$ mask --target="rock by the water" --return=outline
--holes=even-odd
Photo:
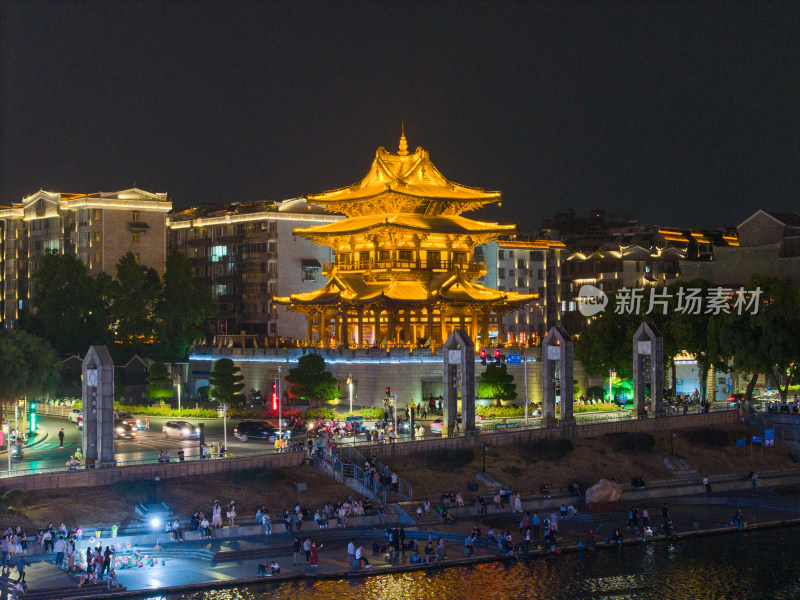
[[[606,479],[602,479],[597,483],[585,491],[585,499],[587,503],[608,502],[613,502],[619,500],[621,495],[622,489],[620,484]]]

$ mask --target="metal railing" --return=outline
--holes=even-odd
[[[417,271],[434,270],[450,270],[456,268],[465,271],[482,271],[485,267],[485,263],[481,261],[450,261],[442,260],[436,261],[416,260],[379,260],[371,259],[369,260],[360,260],[349,262],[323,262],[323,271],[327,272],[336,267],[340,271],[364,271],[373,269],[380,270],[389,270],[393,269]]]

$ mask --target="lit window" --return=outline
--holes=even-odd
[[[135,222],[139,222],[140,220],[140,212],[138,211],[133,211],[132,218],[134,223]]]
[[[99,231],[96,231],[92,232],[92,238],[93,242],[100,242],[101,240],[101,232]]]
[[[132,240],[133,244],[139,244],[139,236],[140,236],[139,232],[134,232],[132,235]]]
[[[99,221],[101,220],[102,212],[100,209],[93,209],[92,214],[92,219],[95,221]]]
[[[101,253],[99,252],[94,252],[92,256],[92,266],[96,266],[100,264],[101,260]]]
[[[137,265],[138,264],[140,263],[140,257],[139,253],[134,253],[134,259]]]

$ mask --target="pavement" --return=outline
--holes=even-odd
[[[428,567],[411,559],[416,554],[409,550],[393,556],[384,551],[374,552],[373,544],[385,542],[385,531],[378,525],[320,529],[312,525],[298,534],[300,542],[309,537],[321,545],[319,567],[306,566],[304,556],[294,566],[291,545],[296,534],[278,533],[269,536],[238,533],[253,532],[252,527],[234,531],[226,528],[215,539],[168,542],[161,538],[158,550],[153,533],[113,540],[124,548],[128,541],[139,553],[140,566],[117,569],[118,581],[128,590],[122,595],[145,590],[187,590],[195,588],[222,587],[257,581],[258,565],[277,560],[282,573],[274,578],[351,577]],[[662,493],[658,498],[632,498],[627,503],[609,511],[579,512],[572,518],[559,519],[559,546],[566,551],[577,550],[579,542],[592,530],[598,549],[615,529],[619,529],[627,543],[640,543],[642,536],[640,529],[627,528],[628,509],[635,505],[649,509],[653,531],[660,532],[662,507],[666,504],[677,536],[731,532],[730,522],[737,509],[742,509],[748,530],[760,527],[800,524],[800,504],[760,485],[755,491],[745,481],[736,489],[671,497],[669,485],[661,485]],[[476,545],[474,557],[463,557],[463,540],[477,524],[485,537],[489,529],[510,531],[515,544],[522,540],[519,524],[524,513],[494,512],[479,515],[470,507],[465,507],[454,524],[444,524],[430,516],[418,525],[410,516],[401,514],[407,537],[420,539],[419,556],[429,536],[436,541],[440,535],[445,537],[448,556],[438,567],[488,560],[508,560],[497,547],[486,542]],[[31,600],[107,594],[105,584],[79,590],[68,575],[53,565],[54,554],[28,557],[29,565],[27,572],[28,592],[25,597]],[[347,559],[346,546],[351,538],[364,545],[372,570],[353,570]],[[550,500],[530,499],[525,502],[526,511],[550,514],[569,501],[569,496],[554,495]],[[534,540],[530,551],[533,556],[547,552],[540,541]],[[0,598],[8,587],[6,579],[0,579]],[[674,482],[676,491],[685,490],[678,482]],[[79,548],[85,547],[90,541],[84,539]],[[406,513],[415,505],[405,504]]]

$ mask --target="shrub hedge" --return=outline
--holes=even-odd
[[[623,453],[634,454],[647,454],[652,450],[655,444],[655,440],[651,434],[640,432],[629,433],[607,434],[611,444],[615,451]]]
[[[570,439],[555,439],[553,440],[537,440],[524,445],[525,454],[531,459],[535,461],[542,460],[551,461],[555,461],[565,457],[572,452],[574,447]]]

